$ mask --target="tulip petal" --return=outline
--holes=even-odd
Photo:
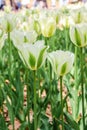
[[[47,48],[48,47],[46,47],[42,49],[39,55],[37,63],[37,68],[39,68],[43,62],[44,54]]]

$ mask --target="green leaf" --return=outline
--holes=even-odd
[[[28,122],[23,122],[20,127],[19,130],[23,130],[27,129],[28,125]]]
[[[8,130],[7,126],[6,125],[4,117],[0,114],[0,130]]]
[[[52,130],[52,126],[49,121],[49,118],[43,113],[41,113],[40,122],[40,130]]]
[[[79,126],[75,121],[70,114],[66,112],[67,113],[64,113],[66,120],[73,129],[74,127],[74,130],[80,130]]]
[[[39,55],[37,64],[37,68],[39,68],[41,65],[43,61],[43,59],[44,53],[47,47],[46,47],[42,49]]]
[[[35,65],[36,61],[35,56],[31,53],[29,53],[29,63],[32,69],[35,69]]]
[[[62,110],[61,102],[59,105],[58,103],[56,104],[54,105],[53,103],[52,111],[52,115],[54,115],[58,120],[61,114]],[[66,100],[69,95],[69,92],[65,97],[63,101],[63,108],[66,103]],[[56,100],[54,98],[55,102],[56,103]],[[57,106],[57,107],[56,108],[56,106]]]
[[[12,125],[14,124],[14,119],[15,115],[14,114],[13,107],[12,103],[10,103],[7,97],[7,95],[3,89],[3,93],[5,97],[6,101],[6,107],[7,105],[9,115]]]
[[[2,107],[4,99],[3,92],[2,94],[2,89],[0,87],[0,107]]]

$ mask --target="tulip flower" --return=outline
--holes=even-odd
[[[26,32],[19,30],[15,30],[11,32],[11,38],[15,47],[19,47],[18,46],[23,44],[26,43],[34,43],[35,42],[37,37],[37,33],[33,30],[34,31],[28,32],[26,30]]]
[[[63,15],[62,15],[59,22],[59,28],[64,29],[65,38],[66,50],[68,50],[69,42],[69,29],[71,25],[74,25],[74,22],[71,16],[65,15],[67,16]]]
[[[16,22],[16,15],[12,13],[6,13],[8,14],[4,14],[4,16],[0,18],[0,25],[2,28],[6,33],[10,32],[15,28],[17,23]]]
[[[56,29],[56,20],[53,19],[53,17],[49,17],[45,16],[46,17],[40,18],[40,23],[42,35],[45,37],[50,37],[55,33]]]
[[[74,25],[74,22],[71,16],[66,16],[64,15],[60,17],[59,23],[59,28],[62,29],[60,27],[65,28],[69,28],[71,26],[69,25]]]
[[[79,47],[83,47],[87,45],[87,24],[86,23],[83,23],[75,25],[71,27],[70,28],[70,38],[73,43],[77,46]]]
[[[74,9],[71,11],[71,15],[75,24],[78,24],[83,22],[87,22],[87,16],[86,9],[83,7],[82,7],[78,9]]]
[[[23,46],[20,45],[18,49],[19,49],[19,54],[25,64],[32,70],[36,70],[42,66],[46,58],[47,52],[48,46],[47,48],[44,44],[44,41],[38,41],[34,44],[26,44],[28,43],[21,45]]]
[[[44,41],[39,41],[35,42],[35,44],[26,44],[28,43],[24,44],[18,48],[19,52],[19,54],[25,65],[30,69],[34,71],[34,130],[37,130],[37,118],[36,111],[37,113],[36,104],[37,100],[36,91],[36,86],[35,82],[36,84],[35,78],[36,80],[36,73],[37,69],[41,67],[45,61],[46,60],[47,52],[48,47],[44,45]]]
[[[0,18],[0,27],[6,36],[8,33],[8,38],[7,36],[8,41],[7,39],[9,46],[9,50],[8,63],[8,70],[9,80],[11,83],[12,79],[11,71],[12,65],[12,58],[11,60],[12,56],[12,50],[11,45],[10,32],[13,31],[13,30],[16,26],[16,15],[12,13],[6,13],[1,17]],[[14,126],[15,128],[14,123],[14,118],[13,121],[13,130],[15,129]]]
[[[55,51],[48,54],[48,59],[50,62],[54,71],[58,76],[62,76],[68,73],[71,69],[73,65],[74,59],[74,54],[68,51],[65,52],[60,50],[59,51]]]
[[[54,71],[57,75],[59,78],[60,76],[60,92],[61,106],[61,111],[62,125],[62,130],[64,130],[64,126],[63,111],[63,103],[62,88],[62,77],[69,72],[70,72],[71,69],[73,65],[74,59],[74,54],[68,51],[65,52],[60,50],[59,51],[55,51],[48,54],[48,59],[50,62]]]
[[[9,60],[8,58],[9,64],[9,79],[11,79],[11,75],[10,77],[11,73],[11,58],[12,52],[11,45],[10,32],[13,31],[13,30],[16,26],[17,22],[16,24],[16,15],[13,13],[5,13],[4,16],[3,15],[0,19],[0,26],[2,30],[3,30],[5,34],[8,34],[8,37],[7,37],[9,45]]]

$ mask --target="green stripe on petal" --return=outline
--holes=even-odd
[[[67,69],[67,62],[66,62],[62,65],[61,70],[61,75],[65,74]]]
[[[75,27],[75,34],[76,44],[79,46],[81,46],[81,39],[78,31]]]
[[[84,43],[86,43],[87,41],[87,34],[85,32],[84,37]]]
[[[36,69],[35,66],[36,60],[33,54],[29,52],[29,63],[33,71],[34,70]]]
[[[47,48],[48,47],[46,47],[42,49],[39,55],[37,63],[37,67],[38,69],[41,65],[43,61],[44,54]]]

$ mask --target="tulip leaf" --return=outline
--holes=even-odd
[[[4,117],[0,114],[0,130],[8,130],[7,125],[6,125]]]
[[[32,69],[35,69],[35,65],[36,61],[35,56],[31,53],[29,53],[29,63]]]
[[[79,127],[79,126],[74,120],[70,114],[66,112],[67,113],[64,113],[66,119],[69,124],[73,129],[74,127],[74,130],[80,130]]]
[[[46,47],[42,49],[39,55],[37,65],[37,67],[38,69],[41,65],[43,61],[43,57],[46,49],[48,47]]]
[[[66,61],[62,66],[61,71],[62,76],[66,71],[67,65]]]
[[[75,29],[75,34],[76,44],[79,46],[81,46],[81,40],[80,35],[76,28]]]
[[[19,129],[20,130],[22,130],[27,129],[28,125],[28,123],[27,122],[23,122],[22,124],[21,122],[21,125]]]

